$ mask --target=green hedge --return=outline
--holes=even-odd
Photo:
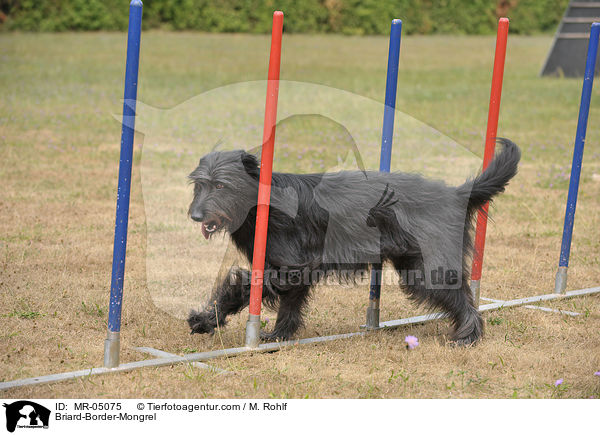
[[[285,31],[292,33],[336,33],[366,35],[388,33],[391,18],[403,18],[405,34],[430,34],[434,33],[471,34],[487,34],[494,33],[498,16],[508,16],[511,20],[511,33],[527,34],[554,31],[567,5],[568,0],[277,0],[145,0],[143,25],[146,29],[159,27],[177,30],[197,30],[211,32],[230,32],[269,33],[271,25],[271,13],[278,8],[286,13]],[[44,31],[99,30],[126,30],[128,4],[127,0],[0,0],[0,28],[7,30]]]

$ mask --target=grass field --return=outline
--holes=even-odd
[[[0,381],[101,366],[106,327],[120,135],[120,125],[112,115],[121,113],[125,42],[125,34],[97,33],[89,34],[0,34],[0,184]],[[544,305],[583,313],[578,318],[520,308],[485,313],[486,337],[476,348],[451,348],[446,341],[447,323],[443,322],[375,333],[365,337],[312,346],[288,348],[273,354],[246,355],[210,362],[232,373],[221,375],[182,365],[5,391],[3,397],[23,397],[394,398],[579,398],[600,397],[600,325],[600,297],[592,296]],[[492,211],[494,223],[489,226],[481,294],[493,298],[505,299],[552,292],[558,258],[569,172],[582,80],[538,78],[537,74],[551,43],[551,37],[509,37],[499,135],[513,139],[524,151],[519,173]],[[481,158],[490,86],[494,37],[403,37],[397,107]],[[193,336],[165,294],[157,306],[146,258],[167,233],[155,226],[141,168],[153,162],[167,175],[171,168],[193,169],[199,155],[177,156],[155,153],[157,161],[141,157],[150,144],[148,137],[136,136],[122,332],[123,362],[142,359],[133,346],[149,346],[179,354],[242,345],[247,309],[216,336]],[[266,78],[268,38],[263,36],[149,32],[142,36],[139,99],[148,107],[169,109],[216,87]],[[360,37],[285,35],[281,79],[329,86],[383,102],[388,39],[381,37]],[[600,283],[600,180],[600,99],[599,85],[593,95],[567,289],[591,287]],[[365,283],[353,288],[317,287],[302,338],[354,331],[364,320],[369,288]],[[382,295],[382,320],[419,314],[395,287],[385,285]],[[212,123],[206,132],[191,127],[182,133],[184,144],[202,143],[198,149],[209,149],[219,135],[219,123]],[[327,131],[309,123],[307,136],[287,135],[292,147],[316,134],[328,145]],[[412,168],[414,153],[402,154],[403,143],[395,143],[395,167]],[[183,198],[191,197],[184,177],[169,180]],[[407,334],[418,336],[421,345],[409,352],[402,343]],[[207,289],[186,288],[188,297],[200,304]],[[368,167],[377,168],[377,152],[363,154]],[[351,121],[360,125],[369,115],[356,111]],[[253,147],[259,144],[262,125],[258,123]],[[178,134],[168,130],[164,134],[177,144]],[[197,245],[198,252],[212,252],[210,245]],[[379,130],[366,128],[365,134],[378,138]],[[185,220],[186,203],[180,205]]]

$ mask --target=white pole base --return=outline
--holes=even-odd
[[[473,300],[473,304],[476,309],[479,310],[480,302],[480,280],[471,280],[470,286],[472,294]]]
[[[554,293],[559,294],[563,294],[566,292],[568,267],[563,266],[558,268],[556,275],[555,282],[555,286]]]
[[[373,300],[375,299],[370,299],[366,314],[366,320],[365,329],[372,330],[379,329],[380,325],[380,310],[379,305],[380,299]]]
[[[256,349],[259,347],[260,339],[260,325],[261,327],[260,319],[260,315],[256,315],[250,314],[246,326],[246,339],[245,344],[247,348],[252,349]]]
[[[104,367],[109,368],[114,368],[118,367],[120,362],[119,358],[120,348],[120,332],[107,331],[107,337],[104,343]]]

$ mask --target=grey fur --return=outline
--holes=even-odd
[[[471,231],[474,212],[502,191],[516,173],[521,151],[510,140],[499,138],[503,151],[496,156],[484,173],[458,187],[448,186],[442,181],[429,180],[417,174],[352,171],[320,174],[293,174],[273,173],[263,297],[266,303],[280,308],[274,330],[264,338],[289,339],[301,325],[309,291],[323,276],[313,272],[334,273],[342,280],[372,265],[390,261],[402,277],[412,271],[414,279],[404,281],[402,287],[417,302],[448,311],[455,326],[453,338],[458,344],[471,344],[483,335],[483,322],[473,304],[468,282],[470,257],[472,250]],[[191,218],[202,223],[205,236],[222,229],[230,232],[235,246],[252,262],[259,166],[254,156],[243,151],[212,152],[204,157],[190,176],[195,185],[195,195],[189,209]],[[193,333],[212,332],[217,323],[224,325],[227,315],[238,312],[249,304],[249,271],[233,270],[215,290],[210,300],[217,301],[217,307],[209,303],[201,312],[192,311],[188,320]]]

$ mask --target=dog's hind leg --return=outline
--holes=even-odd
[[[292,338],[297,331],[303,324],[303,316],[307,305],[310,286],[302,285],[290,289],[279,295],[279,306],[276,323],[272,333],[261,332],[261,338],[264,340],[288,340]]]
[[[213,292],[208,302],[202,311],[198,311],[192,310],[188,318],[188,323],[191,329],[191,333],[213,333],[217,326],[221,327],[225,325],[227,316],[232,314],[236,314],[249,305],[250,293],[250,272],[244,269],[232,268],[225,278]],[[263,288],[263,300],[270,304],[275,303],[275,296],[269,291]]]
[[[424,303],[433,308],[441,309],[448,313],[453,324],[454,330],[451,337],[452,341],[458,345],[469,345],[479,340],[483,334],[483,321],[480,314],[473,305],[472,296],[466,275],[462,272],[461,288],[426,288],[425,269],[421,257],[412,256],[410,257],[398,258],[393,261],[398,272],[403,277],[406,291],[412,299],[419,303]]]

